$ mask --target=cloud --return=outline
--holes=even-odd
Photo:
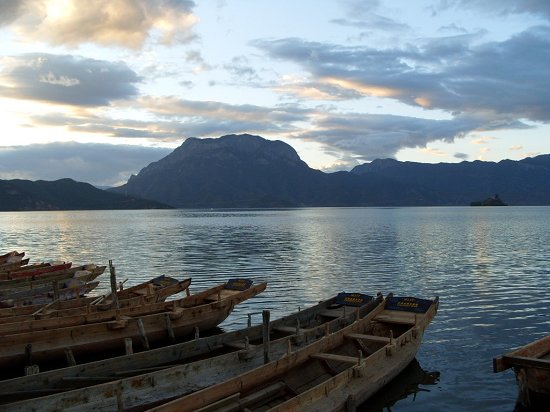
[[[141,79],[124,62],[111,62],[71,56],[40,53],[33,53],[14,57],[7,57],[0,59],[0,91],[3,96],[12,98],[43,101],[81,106],[101,106],[108,105],[114,100],[134,98],[138,92],[136,85]]]
[[[7,13],[0,20],[2,24],[12,23],[14,32],[23,39],[30,42],[43,41],[56,45],[75,47],[83,43],[93,43],[106,46],[116,45],[134,49],[141,48],[147,39],[152,38],[160,44],[187,43],[195,37],[191,29],[198,20],[192,13],[195,3],[188,0],[95,0],[91,2],[75,0],[25,0],[17,1],[10,0],[2,3],[0,11]]]
[[[47,144],[38,144],[23,146],[0,147],[0,179],[22,178],[32,180],[55,180],[66,177],[81,181],[103,186],[119,185],[126,182],[130,175],[138,173],[143,167],[168,155],[173,149],[143,147],[142,146],[98,144],[85,144],[72,142],[64,143],[59,142]]]
[[[414,46],[380,49],[369,47],[356,47],[307,41],[295,38],[256,41],[254,45],[263,50],[272,58],[285,60],[301,65],[311,77],[303,86],[307,88],[315,87],[321,95],[329,93],[340,99],[345,95],[340,89],[350,90],[349,97],[370,96],[391,98],[411,106],[442,110],[454,114],[468,114],[486,117],[487,127],[493,128],[495,122],[506,128],[526,127],[520,119],[550,122],[550,96],[545,90],[550,81],[550,27],[533,27],[502,42],[491,42],[475,45],[473,40],[478,39],[481,33],[426,40]]]
[[[474,0],[441,0],[437,7],[438,9],[443,10],[451,8],[464,9],[468,8],[484,12],[488,14],[501,16],[511,14],[527,14],[536,15],[546,19],[550,19],[550,3],[545,0],[525,0],[521,1],[513,0],[486,0],[482,1]]]
[[[185,135],[190,136],[222,135],[230,133],[286,133],[295,130],[293,123],[307,121],[312,112],[295,105],[282,105],[271,107],[258,106],[250,104],[236,105],[211,101],[194,101],[182,99],[175,97],[144,97],[139,100],[141,106],[151,113],[164,118],[181,122],[181,128]]]
[[[469,155],[465,153],[458,152],[453,155],[454,158],[462,160],[467,160],[469,157]]]
[[[0,26],[11,23],[13,21],[21,15],[24,1],[20,0],[3,0],[0,4]]]
[[[381,115],[354,113],[348,114],[334,114],[324,116],[319,115],[313,118],[311,130],[294,135],[302,139],[320,142],[328,147],[342,151],[349,154],[353,154],[356,160],[362,162],[369,161],[379,158],[395,157],[396,153],[403,148],[425,148],[429,142],[440,140],[450,142],[461,137],[480,126],[479,120],[472,117],[468,118],[464,117],[447,120],[437,120],[391,115]]]

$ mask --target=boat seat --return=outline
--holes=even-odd
[[[354,357],[342,355],[326,353],[318,353],[310,355],[310,358],[328,361],[334,361],[354,364],[358,364],[359,362],[358,357]]]
[[[381,322],[387,323],[398,324],[413,326],[416,324],[415,320],[412,318],[408,318],[396,316],[388,314],[383,314],[385,315],[379,315],[374,318],[374,320]]]
[[[390,343],[390,338],[388,337],[372,335],[363,334],[355,333],[351,333],[346,335],[345,334],[346,338],[353,339],[363,340],[371,342],[381,343],[385,344]]]
[[[294,334],[298,331],[298,333],[303,333],[307,331],[307,329],[301,328],[297,328],[294,326],[286,326],[282,325],[280,326],[276,326],[272,328],[273,331],[290,334]]]
[[[334,318],[339,318],[343,316],[343,311],[339,310],[326,310],[328,311],[320,312],[319,315],[323,317]]]
[[[233,341],[229,342],[225,342],[224,345],[226,347],[241,350],[246,349],[246,345],[244,341]],[[252,348],[258,345],[249,344],[248,347],[248,348]]]

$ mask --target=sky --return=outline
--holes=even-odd
[[[67,177],[101,186],[121,185],[148,164],[164,157],[190,137],[213,138],[229,134],[249,133],[290,144],[310,167],[325,171],[350,170],[355,166],[380,158],[433,163],[444,162],[517,160],[550,152],[550,0],[302,0],[298,1],[218,0],[0,0],[0,179],[52,180]]]

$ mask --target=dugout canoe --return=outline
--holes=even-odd
[[[143,409],[213,384],[263,364],[265,354],[262,342],[266,324],[248,327],[242,330],[212,336],[144,352],[14,379],[3,381],[0,387],[0,402],[7,403],[23,398],[42,397],[5,406],[6,410],[24,410],[32,407],[33,403],[40,405],[41,410],[62,410],[79,407],[88,410],[116,410]],[[303,347],[366,316],[378,307],[383,307],[382,295],[375,298],[358,294],[340,294],[335,297],[308,308],[276,320],[269,322],[269,359],[275,359],[284,356],[290,348]],[[349,302],[350,295],[354,299],[360,297],[361,301]],[[81,386],[87,388],[69,390]],[[189,363],[198,358],[202,360]]]
[[[154,312],[136,315],[134,310],[140,311],[139,307],[131,307],[131,316],[119,314],[114,320],[54,329],[12,334],[0,337],[0,368],[7,368],[23,370],[23,365],[32,356],[32,364],[51,363],[65,359],[67,349],[71,351],[74,357],[96,354],[105,357],[116,356],[118,350],[124,350],[128,337],[148,350],[150,344],[167,342],[171,338],[176,339],[192,334],[196,328],[202,331],[214,328],[227,318],[236,305],[262,292],[268,286],[265,282],[255,285],[248,279],[232,279],[227,282],[200,293],[177,300],[152,304]],[[161,309],[156,305],[162,305]]]
[[[93,312],[105,312],[113,309],[111,293],[107,295],[88,297],[71,301],[56,301],[46,305],[37,305],[18,307],[6,309],[0,309],[0,324],[31,321],[41,319],[83,315]],[[184,291],[189,295],[190,278],[180,281],[174,278],[162,275],[129,288],[116,291],[120,308],[163,302],[168,297]]]
[[[33,267],[27,268],[19,268],[15,270],[11,271],[7,271],[0,273],[0,280],[11,280],[23,278],[35,278],[42,275],[54,273],[61,273],[72,266],[72,262],[65,262],[61,263],[57,263],[47,264],[44,266]]]
[[[391,380],[413,360],[421,343],[424,331],[436,314],[439,299],[431,300],[389,296],[384,307],[374,311],[363,319],[288,355],[233,378],[156,407],[152,411],[256,411],[332,411],[353,410]]]
[[[188,289],[191,283],[191,278],[181,281],[170,278],[177,283],[170,283],[164,288],[159,289],[159,296],[153,293],[145,294],[126,293],[124,298],[119,301],[118,308],[112,307],[111,303],[93,304],[87,304],[76,308],[55,311],[51,313],[36,314],[37,319],[27,320],[19,320],[23,317],[18,317],[12,322],[0,323],[0,336],[52,329],[56,329],[107,321],[115,320],[123,316],[141,316],[156,313],[165,312],[167,307],[174,305],[164,303],[165,297],[169,296],[169,290],[174,294],[183,290],[187,291],[187,296],[191,295]],[[185,305],[184,299],[178,301],[178,305]],[[151,281],[139,285],[145,288]],[[143,290],[141,287],[133,291]]]
[[[89,282],[94,280],[105,271],[106,266],[97,266],[94,264],[85,264],[87,265],[75,266],[68,269],[42,274],[38,276],[23,277],[21,278],[9,280],[0,280],[0,298],[4,298],[12,293],[21,291],[34,289],[46,285],[50,285],[54,282],[61,282],[74,277],[80,271],[82,276],[76,276],[81,280]],[[91,273],[84,273],[85,270]]]
[[[64,285],[56,290],[52,287],[41,288],[33,290],[31,295],[27,290],[20,297],[18,293],[11,295],[14,298],[0,300],[0,307],[5,308],[29,305],[45,305],[54,301],[54,300],[65,301],[74,299],[78,299],[82,297],[93,290],[99,285],[99,281],[89,282],[84,282],[77,279],[70,279],[73,281],[64,284]],[[0,336],[3,334],[0,331]]]
[[[515,375],[518,385],[518,407],[528,410],[547,410],[550,399],[550,336],[547,336],[493,359],[493,370],[495,373],[504,371],[513,368]]]
[[[9,261],[5,263],[1,263],[0,266],[0,273],[5,272],[13,271],[19,269],[25,268],[27,264],[28,264],[30,259],[26,258],[27,259],[23,259],[15,261]]]
[[[11,251],[4,254],[0,255],[0,264],[9,262],[11,260],[20,260],[25,256],[25,252],[23,252]]]

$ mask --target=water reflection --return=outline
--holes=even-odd
[[[430,372],[424,370],[415,358],[398,376],[378,392],[362,405],[357,408],[357,412],[376,412],[391,411],[396,403],[403,400],[407,402],[412,402],[421,401],[422,394],[426,392],[430,392],[430,386],[437,385],[441,373],[436,371]],[[427,409],[424,403],[424,408]]]

